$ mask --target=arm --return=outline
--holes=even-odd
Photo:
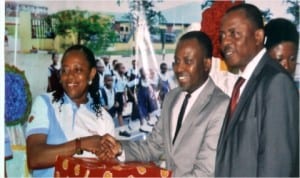
[[[77,150],[76,143],[76,141],[74,140],[61,144],[57,145],[50,145],[46,143],[47,137],[47,135],[41,134],[33,134],[28,137],[26,141],[27,153],[28,162],[28,166],[30,169],[34,169],[45,168],[54,166],[55,160],[56,160],[56,156],[60,155],[61,156],[71,156],[75,154]],[[83,150],[93,152],[97,152],[100,147],[100,143],[101,137],[99,136],[91,136],[89,137],[85,137],[80,139],[80,149]]]
[[[270,81],[270,85],[266,89],[266,96],[264,97],[265,105],[263,103],[264,111],[260,119],[261,124],[259,145],[258,166],[258,171],[257,176],[282,176],[286,177],[299,175],[299,98],[297,90],[295,90],[294,84],[286,75],[279,74]]]
[[[34,102],[32,108],[29,119],[26,125],[26,140],[28,163],[29,168],[34,169],[50,167],[54,165],[55,159],[57,155],[70,156],[75,154],[76,148],[75,140],[69,141],[66,140],[63,132],[59,130],[51,130],[57,134],[51,141],[51,144],[49,144],[48,137],[50,130],[49,125],[49,121],[51,116],[48,112],[48,106],[46,100],[42,99],[39,95]],[[87,137],[81,138],[81,143],[77,144],[77,148],[88,151],[95,152],[99,151],[101,136],[91,136]]]
[[[164,140],[163,135],[166,130],[164,129],[163,128],[163,118],[160,118],[157,123],[153,128],[152,132],[147,136],[146,140],[142,140],[134,142],[132,141],[125,141],[121,142],[122,148],[125,152],[125,160],[128,161],[135,161],[133,160],[140,161],[155,161],[160,159],[161,155],[163,155],[165,151],[166,140]]]
[[[108,160],[112,158],[118,157],[121,153],[125,153],[125,160],[128,161],[152,161],[160,159],[161,156],[164,152],[165,142],[163,139],[163,135],[162,135],[164,131],[162,128],[162,119],[159,119],[158,123],[154,126],[153,130],[146,140],[136,141],[137,142],[131,141],[123,141],[119,142],[113,137],[107,134],[102,137],[101,144],[106,147],[104,148],[103,148],[101,153],[97,154],[98,158],[101,160]],[[106,148],[110,149],[111,150],[106,150]],[[123,157],[122,160],[123,162]]]

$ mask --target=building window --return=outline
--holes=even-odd
[[[45,18],[34,15],[33,14],[31,20],[32,38],[38,39],[53,38],[54,36],[53,30],[51,28],[46,22]]]

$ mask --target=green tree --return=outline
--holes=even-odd
[[[55,35],[60,35],[64,37],[70,35],[74,37],[74,44],[81,44],[85,45],[91,49],[96,52],[100,52],[105,50],[116,41],[116,33],[112,30],[113,22],[113,17],[95,14],[90,15],[90,13],[86,11],[74,10],[64,10],[49,16],[47,20],[48,24],[53,28]]]
[[[145,14],[146,19],[147,23],[150,33],[158,33],[159,31],[160,30],[156,27],[160,24],[166,22],[166,20],[162,13],[159,11],[155,10],[155,3],[160,3],[164,1],[162,0],[155,0],[157,1],[151,0],[130,0],[129,2],[130,12],[124,16],[126,16],[126,17],[135,23],[136,23],[138,17],[136,17],[136,11],[143,11]],[[118,5],[120,5],[121,1],[119,0],[117,2]]]

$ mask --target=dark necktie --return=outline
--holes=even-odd
[[[191,95],[189,93],[187,94],[186,94],[185,98],[181,107],[181,108],[177,122],[175,134],[173,139],[173,143],[172,141],[173,145],[175,141],[177,136],[182,124],[182,122],[184,115],[187,104],[189,99]]]
[[[230,108],[229,117],[230,119],[233,114],[236,108],[236,104],[237,105],[240,93],[240,91],[239,93],[240,88],[245,81],[245,79],[241,77],[240,76],[234,86],[234,89],[233,89],[231,98],[230,103]]]

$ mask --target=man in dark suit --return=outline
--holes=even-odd
[[[264,176],[275,177],[282,176],[286,177],[293,176],[299,176],[299,98],[297,90],[292,79],[286,71],[275,61],[268,56],[264,47],[264,39],[263,20],[260,12],[258,8],[249,4],[241,4],[228,9],[221,22],[220,33],[221,49],[224,56],[225,60],[229,67],[234,67],[239,69],[239,76],[243,78],[244,82],[240,88],[239,100],[235,108],[232,110],[234,94],[233,94],[224,120],[218,145],[216,159],[215,176],[230,177],[232,176],[237,177],[245,176],[250,177],[257,177]]]

